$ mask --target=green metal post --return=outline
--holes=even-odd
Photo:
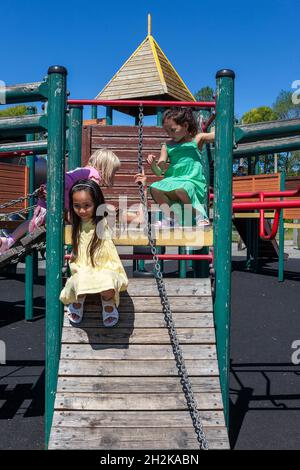
[[[48,71],[48,147],[47,170],[47,237],[46,248],[47,252],[46,271],[46,393],[45,430],[46,446],[48,444],[52,422],[56,390],[60,351],[61,329],[61,321],[63,314],[63,306],[59,299],[62,286],[63,248],[63,227],[64,193],[65,149],[66,121],[66,80],[67,70],[61,66],[51,66]]]
[[[234,110],[234,81],[235,75],[233,71],[225,69],[220,71],[216,74],[217,84],[216,125],[215,150],[214,211],[214,248],[215,286],[214,316],[216,331],[217,348],[220,376],[221,389],[223,398],[226,425],[229,425],[229,375],[230,353],[230,317],[231,295],[231,258],[232,236],[232,165]]]
[[[31,253],[26,256],[25,261],[25,320],[29,321],[33,320],[33,314],[34,280],[33,282],[34,274],[34,269],[35,257],[33,253]],[[35,181],[35,156],[33,155],[26,158],[26,165],[29,170],[29,193],[32,193],[34,191]],[[36,107],[30,106],[26,110],[26,114],[29,115],[36,114]],[[26,137],[26,141],[35,141],[35,134],[28,134]],[[35,198],[31,197],[28,202],[30,207],[34,205],[34,199]],[[33,215],[33,209],[28,214],[28,219],[31,219]]]
[[[163,107],[158,107],[157,110],[157,127],[162,127],[162,121],[164,109]]]
[[[284,241],[285,237],[284,230],[284,225],[283,208],[280,213],[279,230],[279,260],[278,281],[283,283],[284,279]],[[283,191],[285,190],[285,172],[281,172],[280,177],[280,190]],[[283,197],[279,199],[283,200]]]
[[[184,260],[180,260],[179,263],[179,277],[182,278],[186,278],[186,274],[187,270],[186,261]],[[183,246],[179,247],[179,253],[180,255],[184,255],[186,252],[185,247],[181,247]]]
[[[97,119],[98,117],[98,107],[96,105],[92,105],[91,108],[91,119]]]
[[[68,171],[76,168],[81,167],[82,141],[82,133],[83,111],[83,106],[69,106],[69,122],[68,145],[69,150],[68,153]]]
[[[113,109],[111,107],[107,106],[106,109],[106,125],[112,125],[113,123]]]
[[[260,165],[260,161],[259,156],[256,156],[255,159],[255,174],[259,175],[261,172]]]

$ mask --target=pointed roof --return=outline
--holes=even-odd
[[[119,70],[96,97],[95,99],[150,99],[163,100],[186,101],[195,101],[194,97],[161,49],[151,34],[151,28],[149,25],[148,35]],[[137,111],[133,108],[120,108],[119,110],[128,114],[136,115]],[[157,110],[153,109],[145,108],[145,114],[155,114]]]

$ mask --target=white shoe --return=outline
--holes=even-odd
[[[85,295],[82,299],[74,303],[76,304],[80,304],[80,307],[75,309],[74,304],[69,304],[66,309],[68,318],[71,324],[73,324],[77,325],[81,323],[83,316],[83,308],[86,296]],[[77,319],[75,319],[74,320],[73,315],[76,315]]]
[[[115,304],[114,300],[105,301],[103,298],[101,298],[102,302],[102,315],[103,323],[105,327],[112,327],[116,325],[118,323],[119,319],[119,313],[115,305]],[[113,308],[113,310],[111,311],[106,311],[106,307],[108,307],[108,306]],[[112,319],[111,322],[107,320]]]
[[[201,215],[200,215],[196,217],[196,226],[199,227],[206,228],[211,226],[209,219],[206,218]]]

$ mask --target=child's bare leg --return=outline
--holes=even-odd
[[[110,301],[114,298],[115,292],[115,290],[114,289],[110,289],[106,291],[103,291],[99,294],[101,294],[101,298],[105,301]],[[105,311],[109,313],[113,311],[114,309],[115,308],[111,305],[106,305],[104,308]],[[105,320],[108,324],[113,322],[114,321],[114,317],[109,317]]]
[[[81,303],[73,303],[74,308],[78,309],[79,308],[81,307]],[[83,298],[85,296],[78,296],[78,300]]]
[[[151,194],[154,200],[157,204],[161,206],[161,209],[167,217],[169,217],[173,218],[171,213],[169,209],[171,205],[173,198],[172,200],[172,195],[173,191],[168,192],[164,192],[155,188],[150,188]]]

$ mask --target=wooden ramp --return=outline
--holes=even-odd
[[[87,298],[83,323],[77,328],[70,326],[66,317],[63,328],[61,357],[54,416],[49,445],[51,449],[198,449],[199,446],[181,387],[154,279],[130,279],[128,291],[121,296],[119,325],[111,329],[103,328],[96,296]],[[210,449],[229,449],[229,444],[224,419],[215,340],[210,279],[166,279],[165,283],[184,356],[199,408]]]

